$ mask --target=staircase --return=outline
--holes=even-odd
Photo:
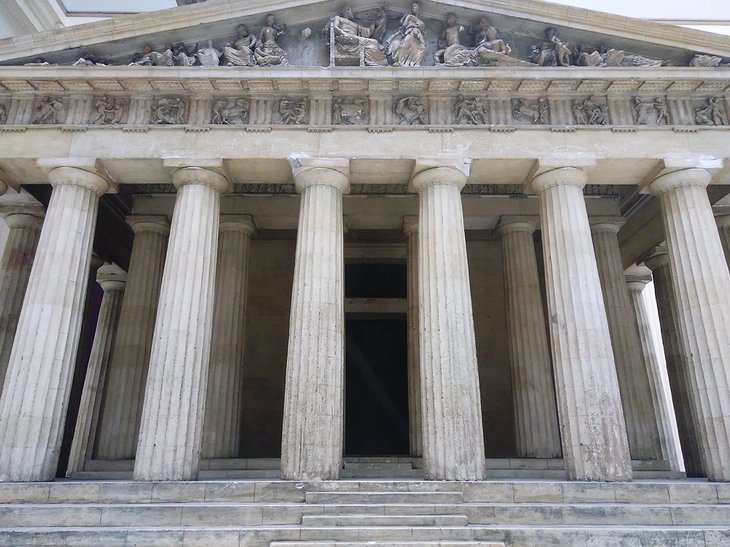
[[[301,483],[273,480],[207,481],[175,483],[147,483],[127,481],[69,481],[49,483],[0,483],[0,545],[170,545],[310,547],[353,546],[483,546],[675,546],[730,546],[730,483],[656,480],[627,483],[586,483],[546,480],[510,480],[461,483],[413,480],[348,480]]]

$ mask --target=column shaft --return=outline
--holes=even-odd
[[[35,481],[50,480],[55,476],[81,324],[99,196],[108,188],[107,182],[96,174],[73,167],[56,167],[50,171],[49,178],[54,186],[40,238],[17,328],[0,405],[0,438],[2,442],[0,453],[0,481]]]
[[[344,283],[342,195],[349,186],[348,175],[335,169],[313,167],[295,171],[295,178],[301,197],[289,333],[282,441],[282,478],[300,480],[337,478],[341,464],[343,444],[344,336]]]
[[[678,306],[678,318],[688,363],[688,375],[691,394],[694,400],[707,475],[710,480],[730,481],[730,275],[706,190],[711,177],[708,171],[701,169],[684,169],[659,176],[649,187],[660,199],[673,283]]]
[[[636,316],[627,289],[617,236],[620,224],[616,222],[598,220],[592,225],[593,242],[609,327],[611,344],[613,351],[630,449],[632,459],[643,460],[655,460],[661,458],[661,448],[658,429],[652,399],[649,379],[642,355]]]
[[[173,174],[173,181],[178,189],[156,319],[134,471],[135,480],[191,480],[197,477],[201,446],[211,340],[219,221],[220,193],[229,186],[224,177],[210,170],[194,168],[181,168]]]
[[[568,477],[575,480],[630,480],[631,466],[625,426],[605,309],[582,189],[587,179],[585,172],[575,168],[557,168],[539,175],[531,183],[540,196],[542,234],[551,343],[565,464]]]
[[[669,258],[664,247],[659,247],[659,251],[645,261],[646,265],[652,269],[658,312],[668,374],[679,435],[687,476],[692,477],[706,476],[698,428],[697,412],[694,407],[695,401],[691,396],[688,375],[688,360],[685,352],[686,344],[680,341],[682,333],[679,326],[677,303],[669,266]]]
[[[85,378],[67,469],[67,476],[84,469],[85,462],[90,459],[96,431],[108,362],[119,319],[122,299],[126,282],[126,273],[115,265],[107,264],[98,269],[97,280],[104,292],[98,315],[93,343]]]
[[[131,216],[127,219],[135,234],[129,265],[129,275],[122,303],[119,325],[109,362],[101,420],[96,446],[95,457],[99,459],[134,459],[138,439],[144,392],[146,382],[168,237],[169,227],[166,217]]]
[[[534,222],[503,219],[499,229],[501,235],[505,276],[505,291],[509,334],[513,397],[516,422],[516,436],[518,456],[530,458],[556,458],[561,456],[560,439],[556,403],[543,306],[541,297],[533,237],[535,226]]]
[[[245,340],[245,334],[249,243],[254,227],[251,217],[222,216],[220,224],[212,341],[202,451],[203,458],[232,458],[238,454],[240,437],[241,385]]]
[[[407,294],[408,310],[407,314],[408,328],[408,392],[409,414],[409,434],[410,456],[415,457],[422,457],[422,431],[421,408],[419,327],[418,310],[418,221],[417,217],[407,217],[404,221],[404,229],[407,239]]]
[[[460,191],[466,181],[465,173],[450,167],[430,167],[415,175],[412,184],[419,194],[418,258],[419,262],[419,310],[424,473],[427,479],[454,480],[479,480],[484,474],[484,446],[477,360],[463,215]]]
[[[637,320],[643,356],[648,375],[656,422],[659,428],[659,436],[661,451],[661,458],[669,463],[671,470],[681,472],[685,470],[682,454],[670,389],[666,365],[657,354],[652,328],[652,321],[646,298],[647,284],[650,277],[640,278],[641,270],[635,268],[627,277],[627,284]],[[648,268],[643,268],[646,272],[650,275]]]
[[[0,262],[0,392],[3,385],[18,322],[42,225],[42,212],[38,206],[40,214],[13,213],[4,218],[9,228],[9,232]]]

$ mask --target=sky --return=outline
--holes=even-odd
[[[613,0],[609,3],[604,0],[551,0],[555,3],[564,4],[602,11],[606,11],[632,17],[647,18],[676,19],[719,19],[730,20],[730,2],[726,0],[694,0],[690,2],[679,0]],[[62,0],[69,11],[150,11],[176,6],[176,0]]]

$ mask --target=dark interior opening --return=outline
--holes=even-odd
[[[393,319],[346,319],[346,380],[345,409],[345,454],[349,456],[386,456],[407,455],[409,451],[407,364],[407,325],[405,315],[393,315]]]

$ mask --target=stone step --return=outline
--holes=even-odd
[[[362,527],[385,526],[410,526],[417,527],[466,526],[468,522],[468,516],[461,514],[408,515],[375,515],[353,514],[323,514],[303,515],[301,522],[303,526],[355,526]]]
[[[350,527],[221,527],[212,528],[178,527],[155,528],[143,527],[109,528],[30,528],[20,529],[0,528],[0,545],[44,545],[105,546],[138,545],[153,546],[162,545],[207,546],[226,547],[230,546],[267,547],[273,543],[292,541],[299,545],[313,542],[327,545],[356,543],[363,544],[387,540],[387,545],[411,545],[459,542],[481,543],[500,542],[513,546],[559,546],[563,547],[608,546],[643,546],[730,547],[730,527],[639,527],[626,525],[618,527],[595,526],[591,527],[523,526],[417,527],[374,527],[370,528]]]
[[[119,526],[237,526],[292,525],[299,524],[323,526],[337,525],[368,526],[393,525],[424,526],[454,526],[470,524],[489,525],[623,525],[681,526],[722,525],[730,523],[730,504],[676,504],[672,505],[638,504],[503,503],[499,504],[470,503],[458,504],[341,504],[265,503],[260,502],[224,503],[95,504],[0,504],[0,526],[52,527]]]
[[[463,494],[457,491],[451,492],[411,492],[407,491],[401,492],[352,492],[332,491],[328,492],[318,491],[310,491],[305,494],[305,502],[314,504],[329,503],[351,504],[358,503],[371,503],[375,504],[388,503],[461,503],[463,499]]]
[[[493,541],[484,542],[480,541],[419,541],[415,542],[405,541],[393,541],[383,540],[381,541],[358,542],[322,541],[275,541],[270,544],[271,547],[505,547],[505,543]]]
[[[707,504],[730,503],[730,483],[713,483],[697,480],[667,481],[638,481],[626,483],[588,483],[584,482],[508,480],[471,482],[456,482],[412,480],[396,481],[351,480],[308,482],[260,480],[166,482],[105,481],[71,481],[39,483],[0,483],[0,503],[135,503],[257,501],[282,502],[303,502],[308,491],[326,494],[343,492],[420,493],[456,493],[468,502],[527,502],[608,503],[692,503]]]

